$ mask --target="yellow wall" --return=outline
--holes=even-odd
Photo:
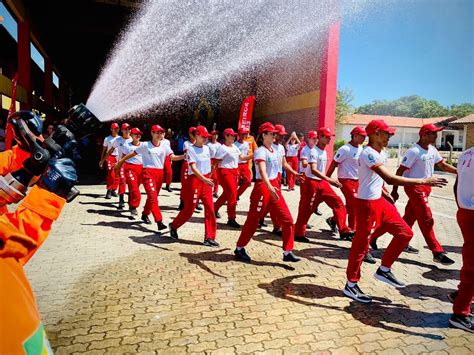
[[[319,90],[315,90],[310,92],[299,95],[283,98],[277,101],[273,101],[269,103],[259,106],[258,103],[255,112],[255,117],[260,117],[274,115],[276,114],[294,111],[311,108],[319,108]]]
[[[11,79],[10,79],[5,76],[0,74],[0,94],[7,95],[5,96],[11,97],[12,93],[12,85]],[[25,103],[27,102],[27,98],[26,91],[24,88],[19,85],[17,85],[17,89],[16,100]]]

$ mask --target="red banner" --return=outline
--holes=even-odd
[[[17,87],[18,77],[18,73],[16,73],[13,78],[12,81],[12,88],[11,103],[8,116],[12,115],[16,110],[16,97]],[[10,150],[12,146],[13,134],[13,129],[7,119],[6,131],[5,144],[5,150]]]
[[[238,129],[245,128],[250,129],[252,118],[254,105],[256,97],[254,96],[247,96],[243,101],[241,107],[239,119]]]

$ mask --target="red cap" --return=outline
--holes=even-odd
[[[351,131],[351,135],[359,134],[360,135],[367,136],[367,134],[364,128],[357,126]]]
[[[127,123],[123,123],[121,126],[121,130],[123,130],[130,129],[130,125]]]
[[[379,131],[383,131],[388,133],[391,135],[395,134],[396,129],[388,126],[385,121],[381,120],[373,120],[366,126],[365,130],[368,136],[374,134]]]
[[[250,132],[248,128],[246,127],[240,127],[238,130],[239,133],[242,134],[248,134]]]
[[[278,134],[284,136],[282,135],[286,135],[289,133],[287,133],[285,128],[284,125],[278,124],[276,124],[275,127],[276,130],[277,128],[277,132]]]
[[[194,134],[199,135],[205,137],[209,137],[210,135],[206,127],[201,125],[200,125],[196,127]]]
[[[308,131],[307,134],[308,139],[314,139],[318,137],[318,135],[316,131],[314,130],[310,130],[312,131]]]
[[[115,122],[111,124],[111,129],[118,129],[119,127],[118,123],[115,123]]]
[[[189,127],[188,132],[190,134],[194,134],[194,132],[196,129],[196,127]]]
[[[329,137],[334,136],[334,135],[330,128],[326,127],[322,127],[317,130],[317,133],[320,138],[321,137],[326,136],[324,137]]]
[[[130,133],[132,134],[139,135],[143,135],[143,134],[139,128],[135,127],[133,128],[132,128]]]
[[[259,134],[266,132],[275,133],[279,132],[278,131],[273,124],[269,122],[264,122],[266,123],[261,124],[259,128]]]
[[[229,135],[237,136],[237,132],[235,132],[232,128],[228,128],[224,130],[223,133],[224,136]]]
[[[151,127],[151,131],[154,132],[165,132],[165,129],[159,125],[154,125]]]
[[[419,135],[421,136],[427,133],[434,132],[438,132],[443,130],[445,128],[443,127],[437,127],[433,124],[425,124],[420,128]]]
[[[210,133],[210,135],[217,135],[220,133],[216,130],[212,130]]]

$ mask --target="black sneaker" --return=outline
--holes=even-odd
[[[349,232],[341,233],[340,234],[340,239],[348,241],[352,241],[354,237],[355,233],[354,231],[347,231]]]
[[[419,250],[409,245],[408,245],[404,248],[404,252],[410,253],[413,254],[418,254],[419,252]]]
[[[390,285],[396,288],[401,288],[405,287],[405,284],[404,284],[398,280],[396,278],[390,270],[386,272],[382,271],[380,267],[379,267],[373,277],[377,279],[377,280],[385,282]]]
[[[177,240],[178,238],[179,240],[179,237],[177,231],[177,230],[172,228],[171,223],[169,225],[170,237]]]
[[[455,328],[461,329],[469,332],[474,333],[474,324],[471,317],[466,316],[462,315],[453,314],[449,320],[450,325]]]
[[[195,210],[200,211],[204,210],[203,209],[203,206],[202,208],[201,204],[198,203],[195,208]]]
[[[315,212],[314,210],[314,214],[319,215],[317,216],[322,216],[322,212],[318,209],[317,208]]]
[[[157,222],[158,230],[160,231],[166,229],[167,227],[162,221],[158,221],[160,222]]]
[[[295,236],[294,239],[295,241],[305,243],[310,243],[310,241],[307,237],[303,236]]]
[[[113,197],[118,197],[118,193],[114,190],[112,190],[111,195]]]
[[[457,296],[458,295],[458,291],[453,291],[455,292],[449,293],[447,297],[450,302],[453,303],[454,303],[455,299]]]
[[[144,214],[142,214],[141,219],[144,223],[148,225],[152,224],[152,223],[148,216]]]
[[[217,211],[215,211],[215,215],[216,219],[222,218],[221,217],[221,216],[219,212]]]
[[[125,195],[121,194],[119,196],[119,202],[118,209],[121,210],[125,207],[124,196]]]
[[[371,251],[368,251],[363,260],[365,262],[371,264],[376,264],[376,260],[372,255],[370,252]]]
[[[228,226],[238,229],[240,229],[241,225],[237,222],[236,221],[235,219],[229,219],[227,223]]]
[[[219,197],[216,191],[214,194],[213,192],[213,197],[217,199]]]
[[[107,190],[106,194],[105,199],[111,199],[112,195],[112,191],[111,190]]]
[[[282,236],[282,230],[278,228],[279,229],[274,228],[271,233],[278,236]]]
[[[443,265],[450,265],[454,264],[454,260],[453,260],[447,256],[444,252],[433,253],[433,261],[439,263]]]
[[[336,222],[330,217],[326,219],[326,222],[330,228],[332,232],[336,233],[338,229],[337,226]]]
[[[250,256],[246,253],[245,248],[241,248],[240,250],[236,248],[234,252],[235,255],[237,260],[244,262],[250,263],[251,261],[251,260]]]
[[[346,284],[343,290],[344,295],[362,303],[370,303],[372,302],[372,298],[368,295],[364,294],[357,284],[354,285],[354,287],[349,287],[349,286],[346,282]]]
[[[220,245],[219,243],[212,239],[205,239],[203,243],[203,245],[211,247],[219,247]]]
[[[130,212],[132,216],[137,216],[138,214],[137,210],[136,208],[132,208],[131,207]]]
[[[370,241],[370,246],[372,250],[378,250],[377,242],[377,238],[375,238]]]
[[[264,219],[260,219],[262,220],[259,220],[259,227],[261,228],[266,227],[269,225],[265,224],[265,220]]]
[[[178,207],[178,210],[183,210],[184,208],[184,201],[182,200],[180,200],[180,203]]]
[[[307,224],[306,226],[306,230],[307,229],[311,230],[312,229],[312,225],[311,224]]]
[[[288,262],[298,262],[302,259],[301,258],[296,256],[291,250],[289,253],[283,255],[283,261]]]

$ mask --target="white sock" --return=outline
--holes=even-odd
[[[347,282],[348,286],[351,288],[353,288],[357,283],[352,282],[348,281]]]
[[[237,247],[236,249],[239,251],[243,249],[243,247]]]
[[[283,253],[285,256],[292,252],[293,251],[284,251],[284,253]]]
[[[386,272],[390,271],[390,268],[386,267],[381,265],[380,267],[381,271]]]

